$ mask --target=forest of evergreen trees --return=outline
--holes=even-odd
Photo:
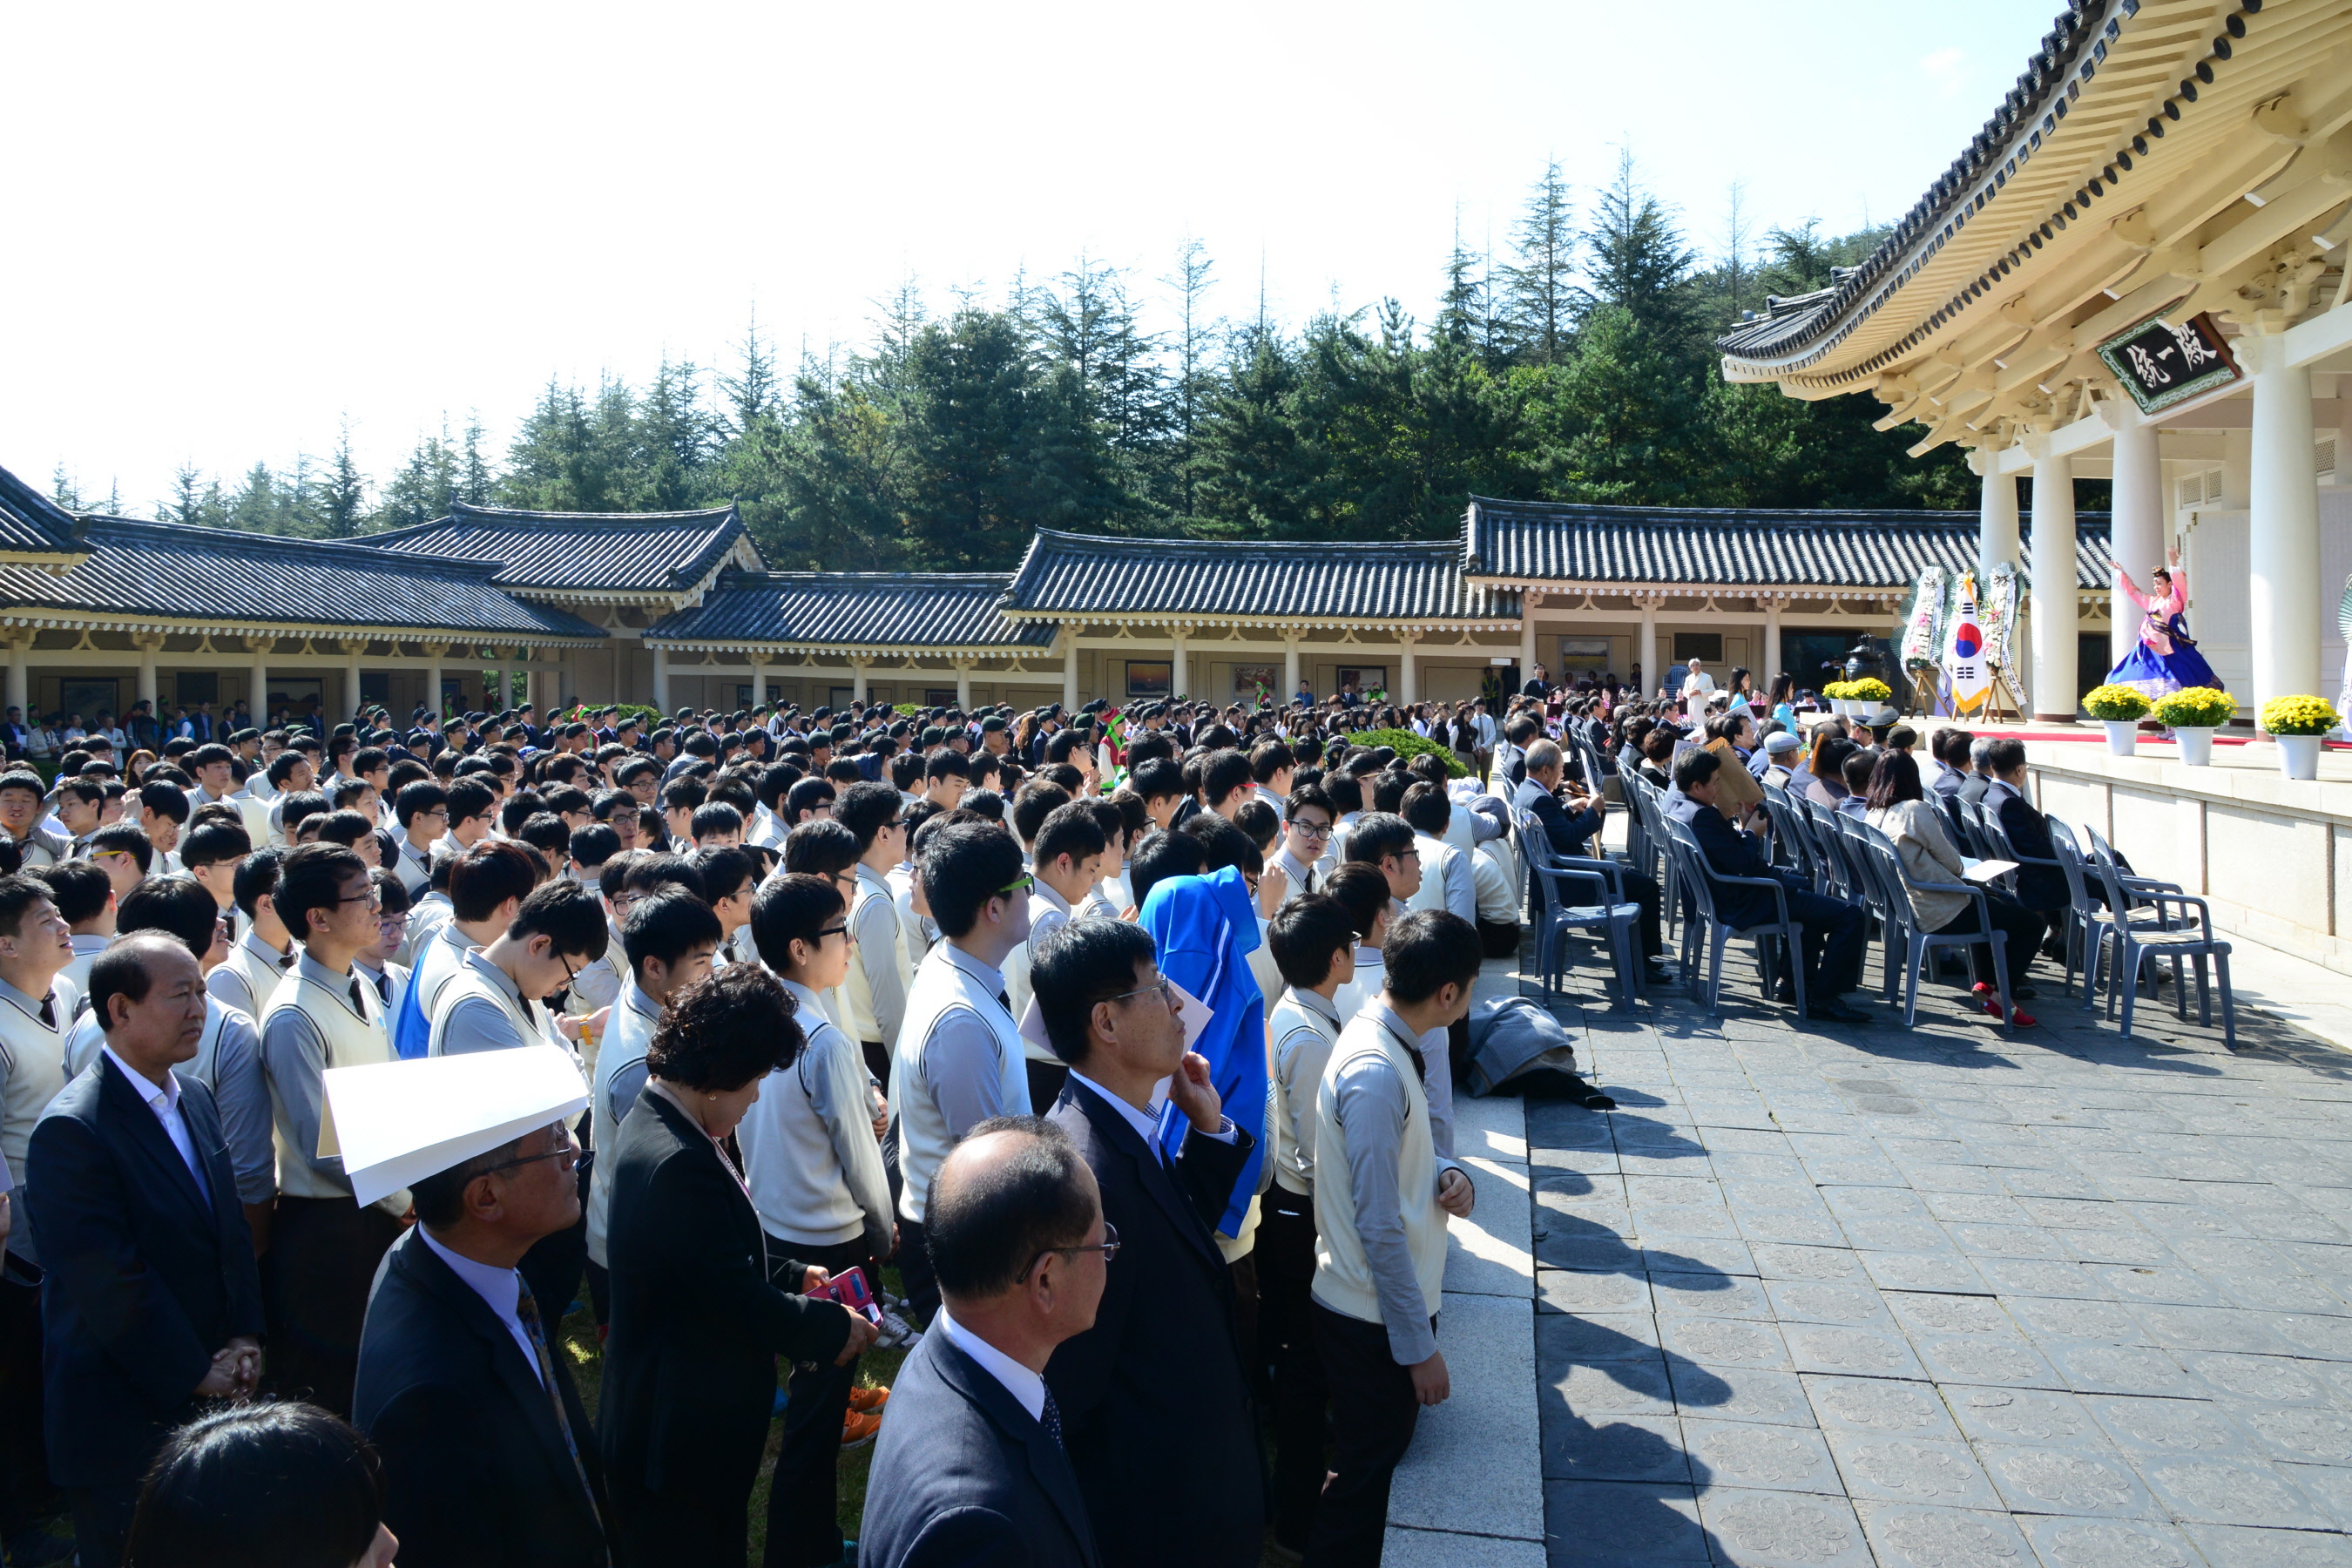
[[[1879,405],[1863,396],[1809,403],[1721,380],[1711,339],[1769,294],[1805,293],[1869,253],[1883,229],[1826,238],[1811,222],[1747,244],[1735,208],[1723,257],[1706,262],[1625,161],[1610,186],[1580,197],[1548,166],[1496,257],[1454,247],[1434,320],[1419,323],[1395,304],[1286,327],[1257,312],[1221,313],[1212,300],[1233,295],[1199,242],[1185,244],[1164,277],[1137,277],[1085,258],[1053,279],[1021,279],[997,307],[967,299],[935,315],[910,284],[882,304],[870,343],[782,370],[754,325],[728,369],[666,363],[647,385],[550,384],[503,455],[488,450],[481,420],[425,438],[395,474],[373,479],[353,463],[347,429],[328,458],[217,477],[184,468],[161,518],[324,538],[432,521],[453,500],[545,510],[650,510],[738,502],[761,549],[779,568],[1008,569],[1036,526],[1144,535],[1311,540],[1438,537],[1455,529],[1468,494],[1589,502],[1776,507],[1973,507],[1977,489],[1955,447],[1909,459],[1916,431],[1874,432]],[[120,498],[82,497],[60,468],[57,498],[70,509],[120,508]],[[1166,327],[1147,331],[1139,301],[1155,299]]]

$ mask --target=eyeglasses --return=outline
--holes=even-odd
[[[1288,825],[1292,830],[1311,841],[1327,841],[1332,837],[1333,829],[1330,825],[1316,825],[1294,820]]]
[[[380,931],[387,935],[404,930],[409,919],[407,910],[399,913],[387,915],[380,914],[377,922]]]
[[[1116,1227],[1106,1220],[1103,1225],[1104,1241],[1097,1243],[1041,1249],[1024,1268],[1018,1279],[1024,1281],[1045,1258],[1051,1254],[1076,1254],[1087,1252],[1099,1252],[1107,1265],[1115,1258],[1121,1247]]]
[[[494,1174],[518,1169],[544,1161],[558,1161],[566,1171],[575,1169],[581,1148],[572,1138],[568,1131],[558,1127],[557,1135],[562,1141],[557,1146],[539,1154],[500,1163],[488,1167],[481,1174]]]
[[[1025,873],[1013,882],[998,889],[998,896],[1006,896],[1029,890],[1034,887],[1034,876]]]
[[[1164,1004],[1173,999],[1173,982],[1164,977],[1151,984],[1111,995],[1101,999],[1105,1002],[1115,1002],[1134,996],[1156,994]]]
[[[334,901],[338,906],[347,904],[364,902],[373,908],[380,909],[382,902],[381,889],[371,887],[365,893],[339,899]]]

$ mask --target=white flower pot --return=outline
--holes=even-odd
[[[2212,747],[2217,726],[2176,726],[2174,731],[2180,751],[2180,760],[2184,765],[2207,767],[2211,764]]]
[[[2137,725],[2135,721],[2101,721],[2105,730],[2110,755],[2129,757],[2135,754]]]
[[[2315,780],[2323,737],[2315,735],[2294,736],[2274,736],[2279,748],[2281,770],[2284,776],[2290,779]]]

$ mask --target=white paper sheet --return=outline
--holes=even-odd
[[[324,1104],[318,1151],[320,1157],[341,1156],[359,1205],[368,1205],[414,1183],[583,1110],[589,1099],[579,1068],[566,1051],[543,1046],[328,1069],[323,1075]]]

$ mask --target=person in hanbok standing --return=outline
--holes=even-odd
[[[2153,700],[2187,688],[2222,689],[2222,681],[2198,651],[2185,623],[2186,585],[2177,550],[2167,550],[2167,565],[2152,573],[2148,593],[2143,595],[2119,564],[2116,578],[2123,592],[2143,613],[2137,646],[2106,675],[2106,683],[2129,686]]]

